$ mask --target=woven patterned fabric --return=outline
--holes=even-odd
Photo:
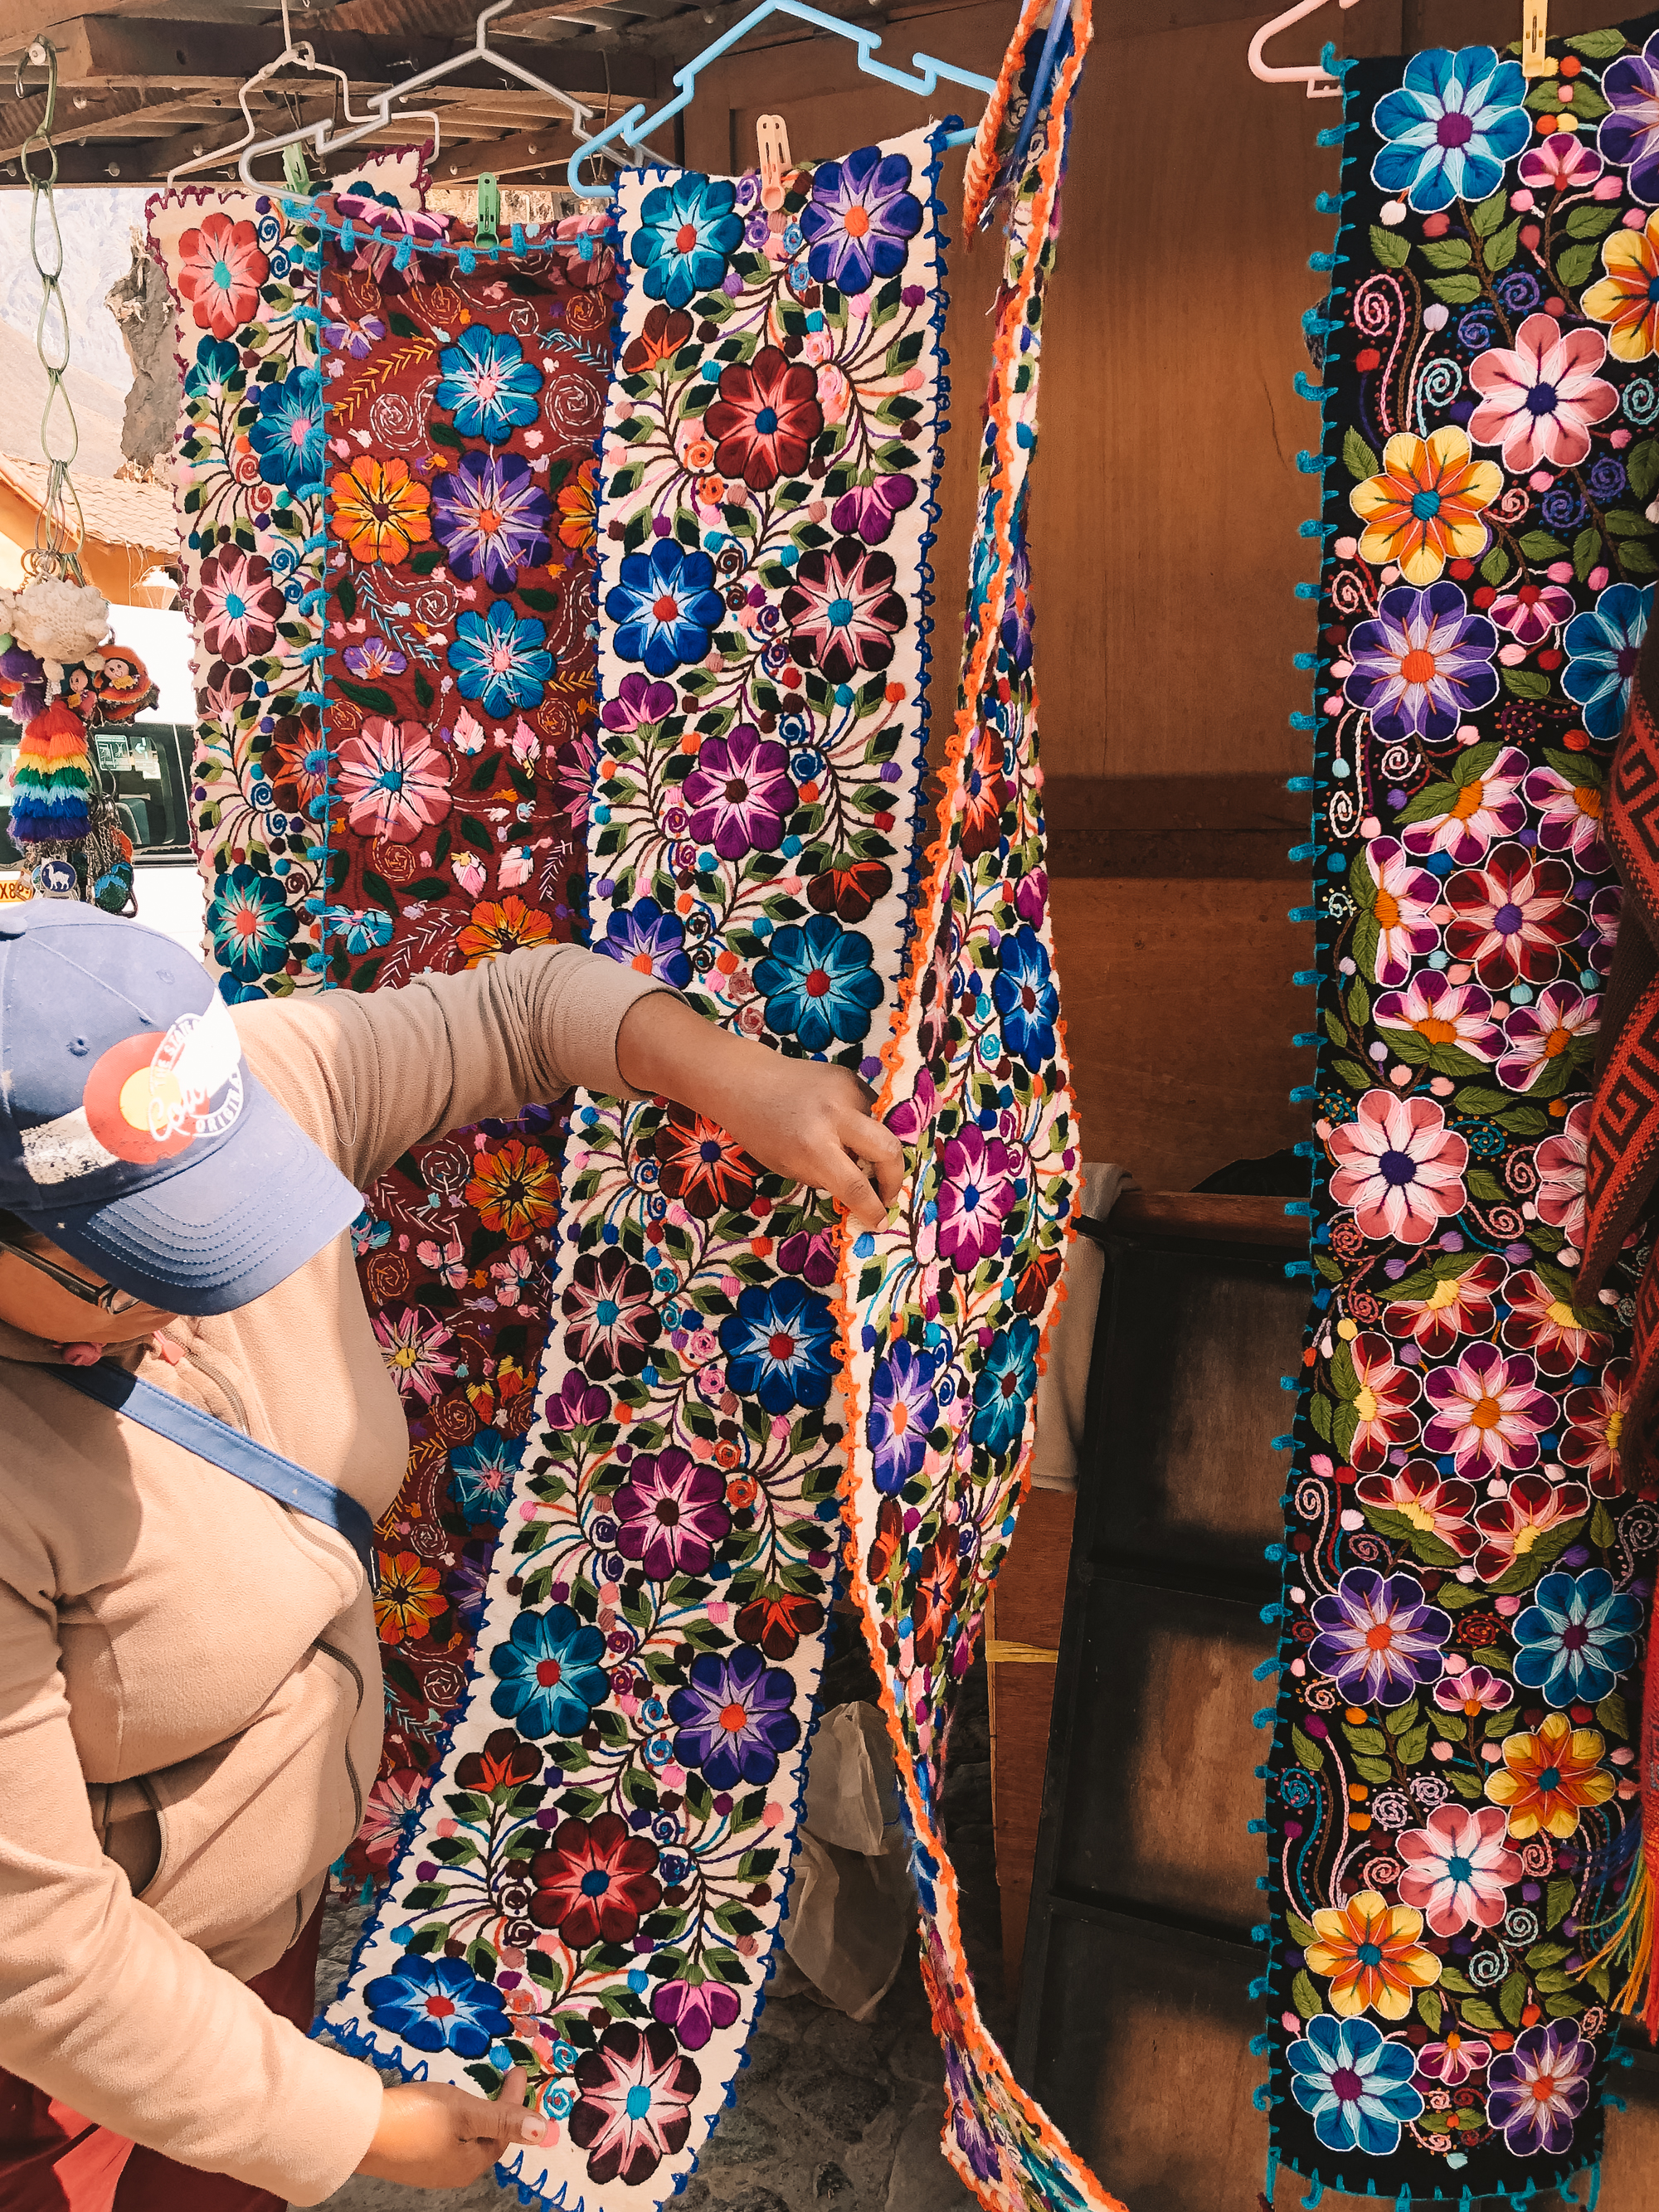
[[[472,233],[437,216],[415,222],[356,194],[319,200],[328,594],[315,797],[325,805],[328,846],[314,902],[325,984],[368,991],[573,935],[596,733],[592,460],[611,359],[614,256],[556,240],[479,257]],[[524,1449],[550,1318],[567,1098],[416,1148],[369,1193],[356,1231],[364,1297],[410,1419],[410,1475],[383,1523],[377,1611],[388,1695],[381,1769],[346,1871],[376,1879],[397,1850],[466,1680],[488,1571]],[[404,238],[418,249],[396,266]]]
[[[265,193],[190,187],[154,197],[147,209],[150,249],[163,268],[176,305],[175,346],[185,391],[174,481],[179,521],[182,604],[191,619],[198,723],[191,796],[192,831],[208,894],[206,957],[228,1000],[281,994],[324,981],[307,904],[316,893],[325,832],[319,805],[322,449],[315,232]],[[418,206],[423,185],[421,155],[404,149],[367,159],[362,185],[403,207]]]
[[[1340,2191],[1468,2201],[1545,2191],[1597,2158],[1617,1960],[1596,1960],[1637,1844],[1633,1674],[1649,1607],[1659,1512],[1620,1468],[1630,1292],[1647,1249],[1633,1237],[1596,1298],[1580,1287],[1589,1066],[1619,899],[1601,830],[1601,795],[1651,605],[1659,446],[1652,282],[1659,258],[1649,115],[1659,63],[1651,23],[1550,42],[1553,74],[1532,82],[1488,47],[1348,65],[1334,289],[1309,329],[1324,345],[1324,502],[1314,716],[1319,1058],[1315,1108],[1314,1311],[1305,1344],[1289,1493],[1279,1692],[1267,1801],[1273,1889],[1268,1996],[1274,2154]]]
[[[967,222],[1006,206],[1006,263],[994,319],[994,365],[987,403],[961,690],[900,1024],[886,1051],[880,1109],[912,1149],[903,1188],[883,1229],[848,1241],[839,1286],[847,1353],[848,1471],[843,1490],[851,1587],[863,1613],[892,1735],[921,1905],[923,1972],[947,2068],[946,2154],[986,2205],[1022,2212],[1053,2206],[1115,2206],[1018,2086],[980,2016],[957,1925],[957,1886],[937,1804],[954,1692],[979,1644],[987,1589],[1006,1551],[1027,1482],[1036,1376],[1077,1199],[1078,1141],[1054,968],[1038,760],[1024,494],[1035,447],[1043,290],[1053,265],[1069,103],[1091,34],[1088,6],[1073,8],[1072,33],[1014,191],[995,196],[996,155],[1006,160],[1043,39],[1029,7],[972,164]]]
[[[574,2209],[661,2202],[696,2161],[752,2027],[781,1920],[836,1547],[842,1434],[835,1395],[836,1219],[829,1202],[760,1172],[719,1130],[673,1108],[580,1099],[568,1154],[567,1233],[515,1541],[492,1573],[471,1694],[329,2028],[376,2060],[492,2085],[516,2058],[551,2126],[547,2150],[514,2154],[520,2184]],[[760,182],[656,171],[621,179],[616,240],[628,282],[604,442],[600,536],[602,737],[588,839],[592,940],[744,1035],[879,1074],[904,960],[926,738],[927,559],[945,398],[935,143],[922,133],[791,176],[780,210],[762,206]]]

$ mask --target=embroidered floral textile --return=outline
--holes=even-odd
[[[1487,47],[1347,65],[1337,287],[1318,315],[1326,392],[1313,816],[1319,975],[1312,1316],[1294,1439],[1277,1723],[1267,1796],[1273,1892],[1268,1997],[1274,2155],[1336,2191],[1412,2199],[1547,2191],[1597,2158],[1614,1968],[1598,1956],[1631,1857],[1638,1796],[1632,1680],[1659,1537],[1653,1489],[1626,1485],[1619,1463],[1631,1291],[1646,1250],[1633,1237],[1601,1300],[1581,1291],[1589,1079],[1619,896],[1601,826],[1604,784],[1653,598],[1659,413],[1646,289],[1650,24],[1552,41],[1555,73],[1535,80]]]
[[[520,2183],[570,2204],[659,2203],[690,2169],[718,2114],[757,2010],[781,1917],[838,1534],[842,1432],[827,1256],[836,1223],[829,1203],[761,1173],[718,1132],[675,1108],[580,1100],[572,1133],[554,1328],[514,1504],[517,1531],[490,1572],[474,1695],[390,1875],[386,1899],[331,2024],[381,2059],[428,2048],[407,2035],[436,1961],[459,1945],[477,1988],[446,2021],[507,2010],[482,2053],[452,2036],[429,2064],[490,2084],[516,2059],[550,2126],[547,2149],[513,2160]],[[937,148],[921,132],[868,154],[889,249],[827,282],[810,271],[803,217],[839,165],[793,174],[776,213],[761,207],[760,183],[654,171],[619,179],[617,263],[628,274],[597,503],[580,476],[559,492],[560,543],[599,541],[603,710],[586,841],[593,943],[675,985],[738,1033],[878,1074],[902,965],[926,731],[927,556],[942,422],[942,258],[932,192]],[[483,722],[531,711],[488,689],[544,684],[538,639],[490,615],[481,585],[456,687]],[[510,453],[521,378],[482,346],[452,366],[457,434]],[[860,500],[899,477],[904,495]]]

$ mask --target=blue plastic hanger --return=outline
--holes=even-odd
[[[919,52],[911,58],[919,75],[914,76],[874,58],[881,36],[829,15],[799,0],[762,0],[760,4],[674,75],[679,95],[641,125],[645,106],[638,103],[604,131],[582,143],[568,164],[567,175],[571,191],[588,199],[614,197],[613,185],[584,184],[578,176],[580,162],[619,137],[637,152],[652,133],[689,106],[700,71],[727,52],[764,20],[775,14],[786,14],[856,44],[859,49],[859,66],[865,73],[922,96],[933,94],[940,79],[990,96],[996,89],[995,82]],[[971,143],[973,130],[951,133],[946,142],[953,145]]]
[[[1044,106],[1059,56],[1062,37],[1070,17],[1072,0],[1057,0],[1048,31],[1027,106],[1014,147],[1005,168],[1007,174],[1019,177],[1040,112]]]

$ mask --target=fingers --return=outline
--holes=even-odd
[[[902,1187],[905,1168],[903,1147],[897,1137],[880,1121],[868,1115],[854,1119],[849,1127],[842,1129],[842,1140],[858,1158],[866,1161],[873,1170],[882,1197],[889,1208],[896,1200]]]
[[[886,1206],[857,1161],[843,1154],[830,1171],[830,1180],[823,1186],[846,1206],[849,1213],[861,1226],[872,1231],[880,1229],[886,1217]]]
[[[526,2076],[521,2066],[511,2067],[491,2110],[495,2121],[495,2138],[501,2142],[539,2143],[546,2135],[545,2121],[526,2107]]]

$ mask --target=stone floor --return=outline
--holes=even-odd
[[[676,2207],[692,2212],[955,2212],[975,2203],[939,2154],[943,2071],[912,1951],[872,2021],[860,2025],[817,2003],[787,1963],[761,2019],[736,2096]],[[993,2032],[1006,2030],[991,1820],[990,1751],[983,1665],[969,1676],[951,1739],[943,1806],[963,1898],[964,1941]],[[838,1616],[838,1639],[824,1678],[825,1705],[875,1693],[855,1625]],[[325,2202],[329,2212],[398,2212],[416,2201],[396,2185],[355,2179]],[[319,2001],[330,1999],[349,1954],[360,1915],[343,1908],[329,1923],[319,1978]],[[468,2190],[422,2198],[473,2212],[519,2203],[488,2179]]]

